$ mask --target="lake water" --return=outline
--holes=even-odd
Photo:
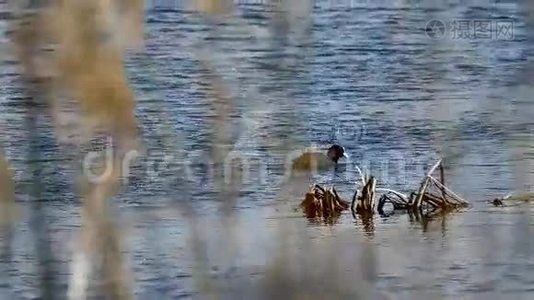
[[[154,1],[147,12],[145,50],[128,56],[127,71],[137,100],[137,114],[147,155],[136,165],[124,189],[113,199],[139,299],[215,298],[220,299],[288,298],[445,299],[531,299],[534,293],[534,202],[495,208],[486,201],[506,193],[531,191],[534,183],[534,152],[532,88],[532,8],[520,1],[404,1],[384,0],[380,1],[318,1],[309,14],[305,5],[293,4],[286,13],[276,12],[264,5],[241,4],[231,17],[203,17],[169,1]],[[56,299],[65,297],[72,246],[80,228],[80,209],[68,147],[56,142],[46,113],[38,119],[38,161],[27,161],[29,145],[18,69],[8,51],[8,41],[2,33],[0,83],[0,143],[14,167],[21,213],[0,259],[0,299],[39,299],[38,236],[50,241],[47,261]],[[439,157],[445,158],[447,184],[471,203],[471,208],[427,221],[402,213],[365,220],[344,214],[332,224],[308,221],[297,208],[311,181],[335,186],[346,200],[351,197],[356,178],[354,163],[364,167],[379,177],[379,184],[407,192],[415,189],[426,169]],[[284,178],[284,163],[292,154],[307,147],[324,147],[333,143],[343,144],[350,156],[339,168],[298,183]],[[45,219],[38,219],[32,212],[35,206],[24,190],[32,164],[38,167],[44,191],[40,200]],[[249,158],[250,171],[241,182],[224,175],[225,161],[230,155]],[[7,26],[2,20],[0,30],[5,33]]]

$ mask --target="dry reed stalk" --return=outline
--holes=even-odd
[[[441,183],[444,187],[445,185],[445,180],[444,169],[443,164],[440,163],[440,168],[439,166],[440,173],[440,177]],[[444,199],[446,194],[445,191],[445,190],[446,189],[442,188],[442,195]]]
[[[231,151],[234,146],[234,139],[233,132],[235,126],[233,120],[236,110],[235,102],[229,86],[217,71],[210,57],[205,56],[200,53],[194,53],[198,59],[201,65],[207,72],[203,72],[202,80],[210,88],[206,95],[209,100],[209,103],[215,112],[215,117],[209,120],[212,130],[212,139],[211,159],[215,164],[224,163],[229,166],[227,159],[232,159],[236,153]],[[238,192],[242,184],[241,180],[234,180],[229,183],[225,181],[225,174],[221,172],[217,172],[215,181],[220,194],[222,200],[224,213],[229,214],[233,212],[232,208],[235,204]],[[243,179],[243,174],[239,168],[234,168],[233,173],[238,178]]]
[[[416,208],[420,208],[422,204],[424,196],[425,193],[428,186],[429,179],[430,178],[426,177],[425,178],[422,182],[419,189],[416,194],[415,202],[413,203],[413,207]]]
[[[431,174],[433,174],[437,167],[438,168],[441,164],[442,160],[440,159],[433,165],[427,173],[421,184],[420,188],[417,193],[416,195],[416,199],[414,204],[416,208],[420,208],[422,204],[423,199],[426,192],[427,187],[428,187]]]
[[[384,214],[383,208],[386,203],[392,203],[394,210],[404,209],[408,209],[410,206],[410,199],[404,194],[391,189],[383,188],[377,188],[377,192],[385,192],[380,198],[377,206],[377,210],[380,214]]]
[[[351,205],[351,210],[353,215],[358,214],[374,214],[375,205],[376,183],[376,179],[372,176],[365,176],[361,178],[364,183],[361,189],[361,191],[357,189],[354,194]]]
[[[9,24],[12,26],[13,36],[12,40],[14,48],[14,52],[21,67],[21,74],[25,81],[30,82],[36,79],[39,72],[37,64],[37,53],[42,41],[40,34],[41,33],[39,29],[41,24],[40,19],[34,15],[21,17],[17,21],[13,21]]]
[[[231,13],[233,9],[233,4],[234,4],[232,0],[194,0],[194,8],[198,11],[204,13],[208,15],[226,15]]]
[[[309,218],[323,217],[322,218],[334,217],[338,215],[349,207],[349,203],[345,201],[340,198],[337,192],[333,187],[327,190],[316,184],[310,188],[310,191],[305,195],[305,199],[302,201],[301,206],[303,208],[305,215]]]
[[[90,286],[90,279],[95,271],[99,271],[99,287],[102,296],[112,299],[132,299],[131,286],[131,275],[127,268],[121,253],[121,242],[120,233],[108,200],[116,193],[120,180],[121,161],[118,157],[114,159],[112,171],[106,179],[99,183],[93,183],[83,178],[80,184],[81,193],[84,197],[82,209],[82,229],[77,246],[73,252],[73,259],[71,263],[71,276],[68,288],[68,299],[86,299],[87,291]]]
[[[417,210],[421,210],[424,206],[429,211],[449,211],[452,209],[468,206],[468,202],[444,185],[445,179],[444,168],[441,159],[430,168],[423,179],[417,192],[411,193],[410,197],[400,192],[387,188],[376,188],[376,191],[383,193],[378,202],[377,210],[380,214],[384,214],[384,207],[386,203],[392,203],[394,210],[404,209]],[[363,185],[362,190],[356,190],[351,207],[353,214],[364,212],[371,212],[374,208],[374,201],[370,200],[365,201],[369,196],[374,197],[374,192],[369,192],[369,187],[372,186],[369,182],[370,178],[366,176],[362,176]],[[432,176],[439,168],[439,180]]]
[[[119,30],[115,31],[120,33],[119,45],[121,45],[125,48],[139,49],[143,47],[144,43],[144,23],[145,11],[144,13],[145,0],[117,0],[115,3],[114,8],[117,12],[113,18],[117,24]]]
[[[13,178],[13,174],[11,170],[8,162],[0,149],[0,229],[5,226],[8,226],[14,218],[15,199],[15,195]]]
[[[39,297],[47,299],[56,298],[53,280],[54,269],[49,262],[55,260],[52,253],[48,227],[45,220],[41,202],[42,192],[41,172],[39,162],[40,153],[38,149],[39,135],[37,131],[37,120],[46,95],[49,91],[49,81],[42,65],[42,49],[45,43],[41,28],[43,24],[40,18],[40,12],[29,12],[24,9],[14,14],[16,17],[8,21],[12,31],[12,45],[19,63],[22,83],[25,88],[25,96],[21,102],[25,109],[25,128],[27,132],[26,140],[29,144],[27,156],[29,177],[32,183],[26,187],[31,200],[30,202],[31,212],[28,223],[34,236],[35,246],[35,261],[38,271],[37,280],[39,291]],[[6,209],[2,214],[9,214],[12,219],[13,204],[10,209]],[[14,186],[12,180],[8,180],[8,185]]]
[[[412,204],[412,209],[422,209],[425,204],[430,210],[446,210],[468,206],[468,202],[459,196],[450,189],[445,186],[445,178],[442,160],[440,159],[432,166],[421,183],[420,189],[415,194],[415,200]],[[431,175],[439,168],[440,175],[440,181]]]
[[[99,132],[105,132],[113,138],[120,153],[125,153],[134,142],[137,123],[134,116],[134,106],[133,95],[127,81],[123,63],[123,52],[130,42],[142,40],[142,24],[143,0],[106,0],[86,1],[52,0],[36,13],[13,22],[14,26],[14,46],[22,68],[21,72],[33,98],[39,99],[46,98],[50,92],[57,93],[58,88],[77,101],[84,121],[78,132],[88,140]],[[73,272],[69,289],[69,299],[84,299],[92,266],[92,258],[100,259],[103,277],[103,295],[115,299],[132,299],[129,275],[125,270],[120,249],[119,235],[107,202],[110,197],[115,194],[119,184],[121,165],[120,155],[113,158],[113,172],[104,181],[97,184],[90,183],[88,178],[82,176],[80,188],[83,199],[81,247],[80,251],[74,253]],[[42,58],[42,47],[54,45],[50,60],[54,77],[51,85],[41,84],[42,74],[39,62]],[[125,24],[123,35],[134,37],[118,44],[115,37],[106,34],[117,30],[116,24]],[[56,99],[48,96],[52,109],[56,107]],[[123,14],[124,19],[110,13],[111,12]],[[58,114],[54,111],[50,114],[57,120]],[[82,138],[78,146],[81,150]]]
[[[83,1],[57,0],[51,4],[45,18],[50,42],[55,44],[53,64],[57,75],[54,82],[55,89],[60,89],[68,96],[74,99],[79,107],[81,122],[78,133],[82,136],[78,146],[81,150],[84,142],[101,133],[111,137],[117,154],[114,153],[113,162],[111,174],[98,183],[91,182],[83,173],[80,179],[80,188],[83,199],[81,247],[74,252],[72,266],[73,270],[68,295],[70,299],[85,299],[89,278],[94,268],[92,261],[96,261],[102,275],[102,294],[112,299],[128,299],[132,298],[129,274],[122,259],[119,233],[109,206],[108,200],[115,194],[120,185],[121,155],[136,146],[137,122],[134,113],[135,102],[123,65],[123,54],[128,46],[137,45],[142,39],[143,1],[109,0]],[[135,38],[124,38],[131,35]]]
[[[107,40],[102,38],[103,33],[112,30],[105,27],[106,23],[102,21],[108,13],[101,10],[109,7],[102,3],[117,2],[100,0],[95,2],[77,1],[56,1],[47,17],[49,24],[49,33],[53,42],[57,44],[54,59],[57,76],[55,84],[78,102],[81,111],[83,123],[82,127],[86,132],[87,139],[99,131],[109,131],[116,139],[131,140],[136,136],[136,121],[134,115],[134,106],[133,95],[128,83],[123,64],[123,53],[124,49],[113,42],[113,37]]]

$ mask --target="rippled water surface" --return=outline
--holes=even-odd
[[[319,1],[309,16],[297,4],[287,13],[276,12],[261,5],[241,5],[232,17],[205,17],[182,8],[163,5],[147,11],[145,51],[130,54],[126,67],[137,99],[137,112],[146,153],[121,193],[114,198],[134,278],[136,295],[141,299],[190,297],[241,298],[348,298],[363,297],[371,299],[499,298],[530,299],[534,293],[534,204],[522,203],[502,208],[493,207],[486,201],[512,191],[530,191],[534,182],[531,82],[532,73],[529,7],[510,1],[482,1],[484,5],[448,4],[425,5],[425,1],[390,1],[361,4],[365,1]],[[40,117],[39,148],[43,162],[27,162],[28,140],[20,101],[23,96],[16,64],[8,54],[8,39],[2,36],[0,79],[0,139],[20,183],[21,216],[13,233],[11,247],[0,261],[1,299],[35,298],[38,294],[36,258],[28,197],[22,192],[29,165],[40,163],[45,192],[43,198],[50,233],[52,274],[60,299],[66,288],[71,247],[80,225],[78,200],[67,146],[57,145],[47,115]],[[354,162],[378,175],[380,184],[407,192],[416,187],[425,169],[439,157],[445,158],[447,184],[473,204],[464,211],[426,221],[401,213],[369,220],[353,219],[349,212],[331,224],[308,221],[297,208],[310,182],[292,182],[284,179],[284,162],[294,151],[312,146],[322,147],[335,142],[344,145],[351,158],[338,168],[312,180],[335,185],[346,199],[350,198],[356,176]],[[243,182],[224,182],[224,160],[229,155],[251,158],[251,170]],[[492,37],[461,38],[453,27],[461,20],[491,22]],[[442,20],[448,27],[443,37],[431,39],[424,28],[431,19]],[[166,155],[188,164],[188,169],[161,164]],[[512,23],[513,35],[497,36],[497,27]],[[5,22],[0,22],[0,31],[7,31]]]

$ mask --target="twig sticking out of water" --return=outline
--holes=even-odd
[[[448,211],[463,207],[467,207],[469,203],[458,195],[445,185],[444,167],[440,158],[430,169],[422,180],[419,188],[416,192],[412,192],[409,197],[407,195],[389,188],[377,188],[377,181],[375,177],[368,175],[363,175],[358,167],[361,179],[361,187],[357,188],[353,196],[350,207],[354,218],[357,214],[364,215],[372,215],[376,209],[379,214],[384,214],[384,205],[390,202],[393,206],[394,210],[409,210],[423,212],[430,214]],[[307,216],[328,216],[335,212],[340,212],[346,208],[344,203],[339,197],[333,188],[327,191],[318,185],[315,185],[310,192],[307,193],[305,199],[301,204]],[[383,192],[377,204],[375,199],[377,192]],[[433,174],[439,171],[439,179]]]
[[[123,157],[137,146],[137,123],[134,96],[124,66],[125,50],[142,44],[144,3],[140,0],[61,1],[47,1],[38,19],[26,34],[20,34],[20,49],[27,49],[21,59],[25,64],[30,75],[40,69],[31,64],[35,59],[35,44],[53,45],[54,50],[45,58],[52,71],[51,79],[46,82],[47,92],[60,97],[48,96],[55,124],[61,115],[60,102],[66,101],[68,110],[79,112],[76,136],[82,136],[75,144],[85,157],[83,149],[91,145],[91,140],[103,135],[111,140],[107,148],[112,150],[111,162],[102,162],[102,175],[99,180],[92,180],[84,170],[80,170],[79,188],[82,199],[82,229],[79,241],[73,255],[71,278],[67,291],[69,299],[86,299],[92,272],[98,268],[102,296],[113,299],[133,299],[130,274],[122,255],[120,235],[109,201],[117,192],[120,185]],[[38,91],[42,94],[44,89],[39,87]],[[86,149],[95,154],[93,149]],[[25,76],[31,79],[36,76]]]
[[[377,188],[377,192],[384,192],[380,198],[378,202],[377,209],[380,214],[384,214],[383,208],[386,203],[391,203],[395,210],[407,209],[411,207],[410,198],[404,194],[394,190],[385,188]]]
[[[443,167],[442,160],[439,160],[430,170],[422,181],[420,189],[415,195],[415,201],[413,204],[413,208],[420,209],[426,206],[433,210],[439,209],[467,207],[470,204],[451,190],[445,186],[444,172]],[[439,180],[432,175],[439,167],[440,177]]]
[[[409,198],[405,195],[399,192],[389,189],[378,189],[387,192],[380,197],[378,208],[379,213],[383,213],[383,208],[386,203],[391,203],[395,209],[425,210],[429,213],[432,213],[469,206],[468,202],[459,196],[449,188],[445,186],[445,178],[442,160],[440,158],[431,168],[422,180],[419,188],[416,192],[412,192]],[[439,181],[434,175],[439,169]]]
[[[309,192],[305,194],[305,199],[302,201],[301,206],[305,213],[308,218],[314,218],[319,217],[326,218],[333,217],[338,215],[349,207],[349,203],[341,199],[336,191],[333,187],[330,189],[325,189],[319,185],[315,184],[317,185],[311,187]]]
[[[377,188],[377,183],[375,177],[368,175],[363,175],[360,169],[357,168],[361,178],[361,187],[357,188],[352,199],[351,210],[354,217],[358,214],[363,215],[369,215],[374,213],[375,207],[379,214],[384,214],[384,206],[388,203],[392,204],[394,210],[410,210],[423,212],[431,214],[453,210],[459,208],[468,206],[470,204],[445,185],[444,167],[441,158],[433,165],[422,180],[419,189],[408,196],[405,194],[389,188]],[[382,194],[377,203],[375,203],[375,196],[377,192]],[[433,174],[439,172],[438,176]]]
[[[357,189],[354,194],[351,205],[351,210],[354,217],[356,213],[361,214],[373,214],[375,207],[376,181],[376,179],[372,176],[363,176],[361,181],[365,184],[361,187],[361,191]]]

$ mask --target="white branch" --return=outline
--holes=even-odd
[[[385,188],[376,188],[377,191],[381,192],[385,192],[394,194],[400,198],[408,202],[408,196],[402,193],[391,189]]]

